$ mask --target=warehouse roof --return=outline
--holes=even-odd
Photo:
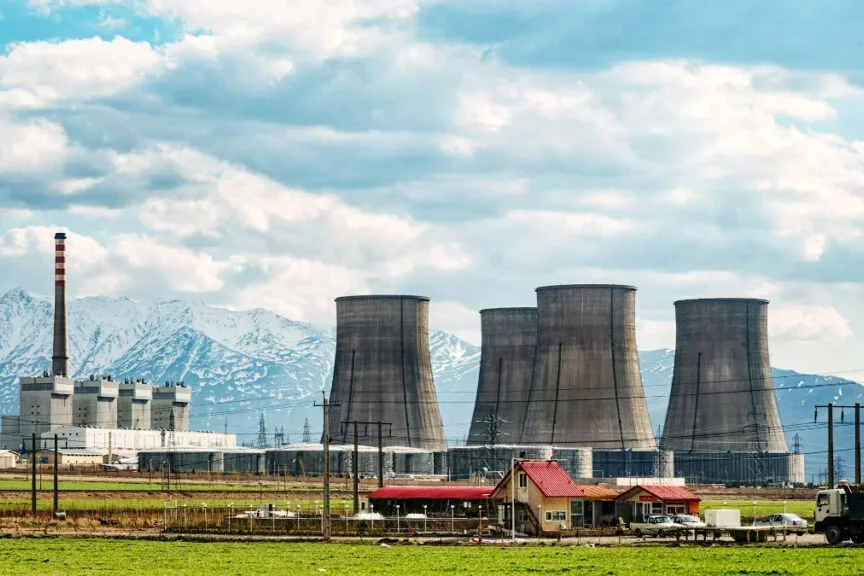
[[[701,499],[684,488],[675,486],[647,485],[637,485],[618,496],[617,500],[626,500],[639,491],[643,491],[656,498],[662,501],[689,502],[699,502]]]
[[[426,500],[451,499],[472,500],[489,499],[494,487],[460,486],[387,486],[378,489],[369,494],[368,499],[385,499],[406,500],[411,499]]]

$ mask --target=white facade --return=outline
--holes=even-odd
[[[153,430],[114,429],[79,427],[60,427],[42,434],[43,444],[50,445],[56,433],[63,448],[108,451],[118,454],[133,454],[142,450],[162,448],[236,448],[236,435],[207,432],[176,432]]]

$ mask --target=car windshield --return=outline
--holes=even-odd
[[[690,515],[680,515],[675,518],[679,522],[700,522],[700,519],[698,517]]]
[[[659,524],[662,523],[672,523],[672,520],[668,517],[662,516],[664,517],[657,517],[655,518],[655,522]]]

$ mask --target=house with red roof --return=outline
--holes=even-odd
[[[618,514],[628,523],[632,521],[640,522],[652,514],[666,514],[671,516],[677,514],[698,514],[701,499],[684,488],[679,486],[651,485],[637,485],[622,493],[616,499]]]
[[[498,516],[509,529],[511,525],[511,512],[515,510],[516,530],[525,533],[552,533],[570,530],[583,525],[584,519],[584,503],[585,495],[583,489],[574,482],[563,468],[555,461],[516,461],[513,470],[509,471],[492,492],[492,498],[498,506]],[[511,477],[515,474],[515,480]]]

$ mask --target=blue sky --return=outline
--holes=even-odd
[[[864,8],[859,2],[569,0],[334,0],[328,3],[290,0],[225,0],[4,0],[0,9],[0,287],[49,291],[51,236],[56,228],[70,229],[70,283],[75,295],[108,294],[135,298],[178,297],[238,308],[265,307],[295,319],[332,325],[336,295],[370,292],[412,292],[433,297],[432,324],[478,342],[480,308],[533,304],[536,285],[617,281],[638,286],[638,339],[642,349],[674,345],[674,299],[712,296],[769,297],[773,364],[793,369],[831,372],[857,369],[864,322],[864,82],[860,33]]]

